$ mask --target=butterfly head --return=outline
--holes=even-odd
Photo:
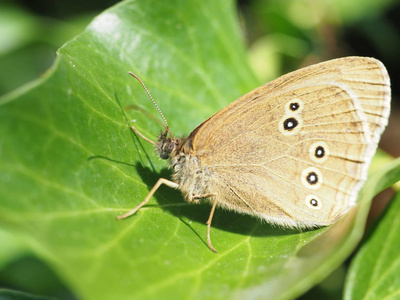
[[[159,135],[156,145],[156,150],[160,158],[165,160],[170,158],[173,156],[175,156],[179,145],[179,140],[171,136],[169,129],[168,127],[166,130]]]

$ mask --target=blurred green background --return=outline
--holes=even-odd
[[[382,138],[381,148],[396,158],[400,153],[400,123],[398,102],[400,90],[398,83],[400,75],[400,1],[396,0],[327,0],[323,1],[307,0],[277,0],[271,1],[251,0],[237,2],[237,10],[243,32],[243,42],[248,46],[248,59],[255,73],[262,82],[271,80],[285,73],[310,64],[337,57],[353,55],[377,57],[386,65],[392,81],[393,110],[388,128]],[[38,1],[24,0],[4,1],[0,2],[0,101],[2,96],[42,76],[53,63],[56,58],[56,50],[66,42],[84,30],[93,17],[119,1],[66,1],[46,0]],[[0,288],[7,288],[65,299],[74,299],[74,295],[58,280],[56,275],[43,263],[28,253],[16,242],[12,245],[0,247],[0,258],[4,252],[13,253],[14,261],[0,261]],[[322,283],[302,297],[306,299],[336,299],[341,298],[343,280],[346,266],[343,266]],[[3,233],[0,228],[0,245]]]

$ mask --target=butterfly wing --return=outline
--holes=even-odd
[[[318,64],[287,74],[248,93],[214,115],[197,127],[189,137],[194,155],[198,157],[202,165],[208,168],[212,175],[209,190],[217,194],[218,205],[241,212],[257,216],[271,222],[288,226],[308,227],[331,224],[355,203],[358,191],[366,178],[368,168],[381,134],[387,124],[390,108],[390,84],[387,72],[383,64],[373,58],[347,57]]]

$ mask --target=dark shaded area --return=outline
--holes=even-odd
[[[232,232],[247,236],[278,236],[298,233],[298,231],[293,229],[285,229],[274,227],[267,223],[254,217],[237,213],[236,212],[224,210],[217,207],[211,226],[224,231]],[[198,223],[205,224],[210,214],[211,206],[206,200],[196,204],[189,203],[185,202],[183,195],[177,190],[162,185],[153,196],[156,200],[157,205],[183,221],[182,217]],[[152,188],[159,178],[171,179],[171,171],[167,169],[163,169],[161,173],[154,172],[147,168],[137,163],[136,168],[143,181],[148,187],[149,191]],[[206,235],[206,230],[198,234],[204,242]],[[148,206],[154,205],[154,201],[150,200]],[[136,198],[136,204],[141,203]],[[184,223],[189,227],[191,225]]]
[[[398,84],[396,84],[400,79],[400,62],[399,58],[400,48],[400,17],[400,4],[398,3],[384,14],[383,18],[375,18],[363,20],[344,28],[341,35],[339,38],[343,43],[347,44],[351,55],[355,55],[377,57],[384,63],[387,68],[391,78],[392,86],[393,100],[399,106],[399,98],[400,88]]]
[[[100,12],[121,1],[116,0],[88,1],[72,0],[68,1],[52,0],[17,0],[13,2],[15,2],[36,14],[47,17],[59,19],[67,19],[78,14],[86,13],[96,11]]]
[[[64,285],[56,274],[42,261],[32,256],[25,256],[13,262],[12,262],[0,270],[0,289],[7,289],[21,291],[19,290],[38,296],[34,299],[47,299],[51,298],[55,299],[70,300],[77,299]],[[0,294],[0,299],[7,299],[6,297],[12,297],[8,299],[27,299],[25,295],[4,295]]]

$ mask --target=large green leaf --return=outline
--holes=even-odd
[[[105,12],[95,19],[85,32],[59,50],[57,64],[42,80],[0,101],[0,194],[0,221],[3,227],[19,231],[23,240],[62,277],[74,293],[84,299],[208,298],[273,299],[294,297],[311,287],[339,265],[352,251],[362,235],[370,198],[376,191],[365,193],[359,206],[331,227],[305,232],[275,228],[249,217],[231,212],[217,211],[213,220],[212,237],[219,254],[211,253],[205,242],[206,222],[210,209],[209,205],[188,205],[178,191],[162,187],[148,205],[129,219],[116,222],[115,217],[140,203],[159,177],[170,177],[164,162],[156,158],[151,145],[136,137],[129,128],[131,121],[136,120],[135,126],[144,134],[154,139],[161,126],[139,110],[124,111],[121,107],[136,105],[158,115],[140,85],[126,73],[130,70],[138,74],[153,93],[176,135],[187,134],[200,122],[241,95],[259,85],[248,67],[233,4],[229,1],[176,1],[127,1]]]
[[[400,224],[399,220],[400,208],[400,193],[397,193],[388,209],[372,232],[367,237],[352,263],[346,280],[345,299],[400,299],[400,258],[399,254],[400,240]],[[399,178],[400,168],[400,161],[398,159],[397,168],[389,170],[383,170],[387,177],[392,177]]]

